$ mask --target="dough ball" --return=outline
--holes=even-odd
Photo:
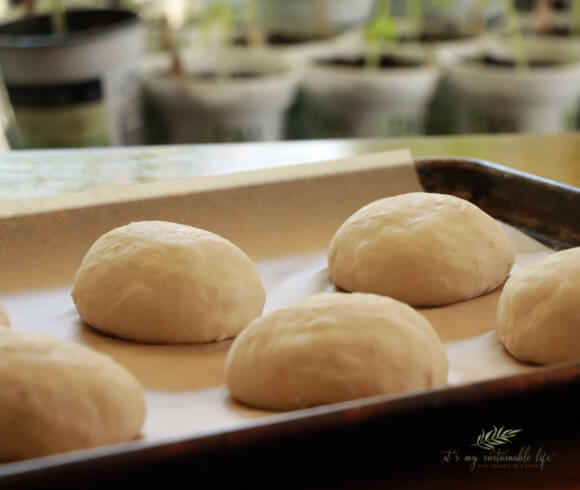
[[[0,300],[0,328],[3,327],[10,327],[10,321],[4,306]]]
[[[580,248],[573,248],[550,255],[521,269],[507,281],[501,294],[498,309],[498,330],[500,339],[511,354],[520,360],[544,364],[576,360],[580,359]]]
[[[432,326],[423,316],[410,307],[393,299],[369,294],[319,293],[253,321],[233,343],[226,360],[226,383],[233,397],[249,405],[267,409],[281,410],[301,408],[377,395],[430,388],[445,385],[447,380],[448,362],[443,346]]]
[[[101,331],[126,339],[149,343],[180,343],[216,341],[235,336],[254,318],[261,315],[265,301],[265,292],[255,265],[240,249],[222,237],[207,231],[175,223],[156,221],[142,221],[117,228],[102,236],[94,243],[85,256],[76,275],[72,296],[82,319],[88,324]]]
[[[475,297],[494,289],[503,283],[508,276],[514,261],[514,251],[511,243],[500,224],[468,201],[449,195],[419,192],[399,195],[375,201],[363,207],[346,220],[333,237],[330,245],[328,259],[331,280],[340,288],[350,291],[370,292],[391,297],[415,306],[438,306],[457,302]]]
[[[0,461],[11,461],[127,441],[138,435],[145,418],[145,401],[142,387],[132,374],[109,357],[83,346],[62,341],[49,335],[3,329],[0,332],[0,414]]]

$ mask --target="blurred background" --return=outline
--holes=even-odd
[[[519,132],[552,133],[574,131],[579,127],[580,75],[580,0],[217,0],[0,0],[0,112],[5,143],[12,148],[45,148],[374,137]]]

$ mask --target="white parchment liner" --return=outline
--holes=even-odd
[[[266,313],[315,292],[335,290],[328,278],[326,266],[326,247],[333,231],[353,211],[365,203],[391,194],[421,190],[409,152],[401,151],[378,154],[321,164],[301,165],[299,170],[291,169],[239,174],[238,182],[247,183],[259,181],[264,194],[256,196],[256,188],[241,204],[238,193],[235,204],[261,211],[224,218],[215,205],[199,210],[207,200],[197,202],[198,216],[188,211],[187,184],[177,182],[174,195],[168,185],[143,187],[111,190],[104,201],[116,203],[111,206],[97,206],[99,196],[83,195],[78,211],[60,198],[37,203],[46,213],[33,214],[28,221],[9,216],[0,222],[0,263],[6,272],[0,282],[0,298],[5,304],[14,328],[46,332],[109,354],[132,371],[147,389],[148,416],[142,433],[144,439],[152,441],[241,428],[257,417],[272,416],[273,412],[266,412],[242,406],[230,398],[224,384],[224,362],[231,341],[204,345],[162,346],[136,344],[105,336],[81,323],[70,296],[73,273],[86,249],[101,232],[131,220],[169,218],[158,206],[166,206],[174,221],[201,226],[225,234],[255,259],[267,291]],[[516,361],[505,351],[496,334],[496,309],[500,290],[481,297],[446,307],[421,310],[432,323],[445,343],[450,363],[449,384],[456,384],[508,375],[536,368]],[[269,202],[255,203],[262,198],[268,199],[268,183],[303,178],[316,178],[328,171],[343,172],[350,169],[341,179],[316,179],[317,185],[309,189],[310,180],[300,187],[304,192],[300,201],[278,203],[265,210]],[[518,254],[515,268],[549,254],[550,250],[514,229],[506,227]],[[372,173],[380,166],[393,166],[387,184],[375,185]],[[155,212],[147,206],[148,200],[161,195],[171,197],[156,203]],[[79,213],[87,213],[87,205],[95,225],[77,220]],[[220,189],[220,180],[206,180],[210,189]],[[204,187],[198,180],[189,185],[194,192]],[[312,216],[329,218],[318,225],[312,221]],[[336,203],[327,203],[329,194],[338,196]],[[239,227],[240,216],[245,216],[248,226]],[[232,186],[232,176],[224,176],[222,181]],[[75,225],[74,229],[56,225],[62,222]],[[10,280],[18,284],[17,291],[10,288]],[[128,211],[119,217],[118,208]],[[244,236],[244,230],[250,230],[252,236]],[[312,240],[314,229],[320,236]],[[286,236],[280,237],[280,230],[286,230]],[[39,232],[46,239],[39,242]],[[34,207],[26,203],[26,211]]]

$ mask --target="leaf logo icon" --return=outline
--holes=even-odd
[[[483,428],[481,433],[477,438],[476,442],[470,445],[487,450],[495,450],[499,446],[512,442],[511,439],[518,433],[522,431],[522,429],[505,429],[503,426],[498,429],[495,425],[493,429],[487,432]]]

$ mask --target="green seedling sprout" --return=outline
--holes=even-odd
[[[364,37],[366,45],[366,67],[369,69],[378,69],[380,62],[381,49],[384,44],[393,43],[397,41],[398,34],[396,24],[391,15],[391,0],[378,0],[376,10],[376,14],[371,21],[367,25],[364,32]]]
[[[53,33],[57,35],[63,35],[67,32],[66,13],[62,0],[51,0],[51,28]]]
[[[524,48],[522,32],[521,31],[519,15],[515,5],[515,0],[503,0],[503,5],[506,21],[506,27],[508,39],[508,43],[512,57],[513,57],[516,69],[524,70],[528,68],[529,64],[527,55]],[[483,9],[494,0],[477,0],[478,7],[483,10]]]
[[[422,30],[423,22],[423,6],[421,0],[407,0],[406,5],[406,12],[409,22],[409,23],[413,30],[417,39],[420,39]]]
[[[522,34],[520,26],[519,16],[515,4],[515,0],[504,0],[504,7],[506,14],[507,27],[508,41],[515,64],[516,68],[523,70],[528,68],[529,64],[527,56],[524,47]]]
[[[201,26],[202,39],[209,44],[212,34],[216,35],[216,40],[219,52],[217,58],[218,62],[217,77],[222,80],[227,79],[230,75],[229,50],[232,34],[234,16],[232,8],[227,1],[223,0],[208,8],[204,13]]]
[[[571,0],[571,12],[570,31],[570,35],[580,35],[580,0]]]

